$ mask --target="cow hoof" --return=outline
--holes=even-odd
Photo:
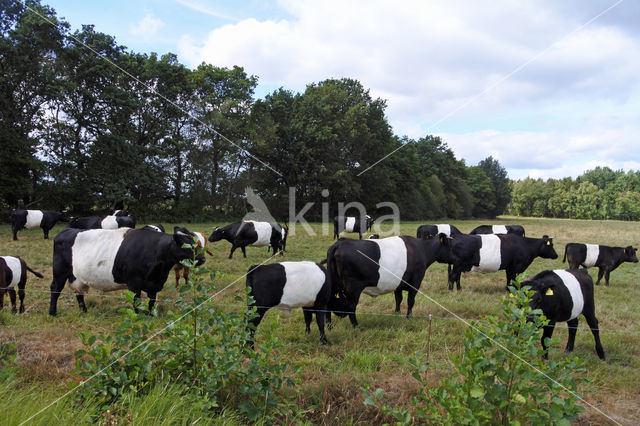
[[[332,330],[333,328],[333,323],[329,323],[328,322],[327,327],[328,330]]]
[[[329,345],[329,341],[325,338],[321,338],[320,340],[322,345]]]

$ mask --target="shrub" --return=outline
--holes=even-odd
[[[538,310],[532,311],[528,304],[533,291],[525,289],[511,289],[510,297],[502,297],[504,317],[486,316],[486,323],[472,322],[463,337],[464,351],[461,357],[451,356],[456,371],[443,380],[439,387],[433,388],[427,382],[424,374],[428,367],[420,357],[412,362],[415,369],[414,376],[421,385],[419,393],[411,401],[415,408],[414,416],[423,421],[438,424],[523,424],[569,424],[585,409],[575,403],[580,398],[576,392],[578,384],[585,385],[588,380],[575,381],[574,375],[583,372],[582,362],[578,358],[543,362],[540,341],[541,327],[549,322]],[[413,419],[408,410],[400,410],[384,405],[380,408],[386,414],[392,416],[401,424],[410,424]],[[377,405],[383,394],[382,389],[370,390],[364,389],[366,405]]]
[[[78,374],[86,378],[82,385],[81,399],[97,396],[105,408],[129,393],[143,394],[156,385],[168,382],[183,389],[184,395],[197,396],[200,403],[193,408],[208,413],[221,405],[221,395],[237,394],[237,409],[250,420],[268,420],[280,414],[287,415],[291,413],[291,403],[287,402],[283,387],[293,387],[293,379],[287,375],[287,366],[271,353],[280,344],[272,332],[274,326],[262,328],[262,342],[256,352],[250,350],[246,344],[249,333],[247,322],[256,312],[225,312],[215,309],[209,296],[214,290],[215,274],[210,274],[210,281],[202,277],[209,272],[206,267],[197,268],[192,260],[182,262],[191,269],[189,283],[180,287],[174,309],[169,310],[166,316],[166,325],[161,326],[155,315],[137,314],[133,308],[122,309],[122,320],[113,333],[100,334],[80,333],[81,339],[87,348],[76,352]],[[132,292],[127,298],[133,303]]]

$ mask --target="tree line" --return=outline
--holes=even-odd
[[[529,178],[512,183],[512,198],[508,210],[511,214],[527,216],[569,218],[584,219],[599,219],[640,220],[640,172],[629,171],[625,172],[621,170],[615,171],[607,167],[598,167],[586,172],[574,180],[570,178],[541,180]]]
[[[0,171],[0,210],[3,220],[14,207],[68,210],[75,215],[98,214],[120,201],[144,220],[195,221],[244,216],[248,209],[244,189],[251,186],[266,203],[274,217],[284,221],[290,216],[290,195],[295,195],[295,213],[308,203],[314,203],[304,214],[307,221],[322,218],[322,204],[330,205],[330,214],[336,214],[339,203],[361,202],[372,215],[388,213],[375,210],[380,202],[396,202],[403,220],[482,217],[492,218],[507,211],[526,214],[522,203],[510,200],[521,184],[510,182],[505,169],[490,156],[474,166],[465,165],[440,137],[429,135],[416,139],[394,135],[385,114],[386,100],[372,97],[359,81],[346,78],[310,83],[301,94],[280,88],[261,99],[253,99],[259,77],[248,75],[240,65],[228,68],[202,63],[193,70],[181,64],[175,54],[142,54],[131,51],[89,24],[70,33],[70,24],[57,17],[55,10],[37,1],[0,0]]]

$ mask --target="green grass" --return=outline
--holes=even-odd
[[[267,313],[265,321],[276,319],[282,325],[276,332],[283,345],[280,350],[291,366],[299,366],[300,392],[298,406],[311,423],[370,424],[384,421],[375,411],[364,406],[360,386],[383,387],[391,403],[406,407],[416,386],[408,359],[418,352],[427,352],[429,314],[433,314],[429,376],[434,385],[451,371],[450,355],[461,353],[461,339],[465,324],[455,318],[479,319],[489,314],[500,314],[505,281],[504,271],[491,274],[467,274],[462,277],[462,291],[447,291],[446,265],[434,264],[428,270],[410,320],[406,318],[406,293],[401,315],[392,314],[395,302],[392,294],[373,298],[363,295],[357,311],[361,329],[353,330],[347,319],[334,318],[334,328],[326,333],[331,345],[322,347],[314,320],[310,335],[305,333],[301,310],[295,310],[289,317],[274,309]],[[12,241],[9,225],[0,225],[0,255],[22,256],[32,268],[44,274],[44,280],[29,275],[24,315],[10,314],[5,296],[5,309],[0,314],[0,342],[16,341],[19,358],[19,380],[3,393],[3,407],[0,411],[0,424],[19,423],[48,404],[52,397],[66,392],[68,382],[79,380],[69,375],[75,362],[72,354],[81,347],[78,331],[109,331],[120,318],[118,309],[126,304],[122,293],[91,293],[87,298],[88,314],[81,314],[70,290],[66,287],[58,303],[58,317],[48,317],[48,288],[51,281],[52,240],[43,240],[41,230],[19,232],[19,242]],[[585,360],[588,378],[598,392],[587,394],[587,400],[617,421],[626,424],[638,424],[640,420],[640,313],[637,309],[640,291],[637,278],[640,265],[625,263],[611,273],[611,287],[600,286],[595,289],[596,309],[607,359],[603,362],[596,356],[592,334],[587,330],[578,330],[574,354]],[[596,243],[617,246],[640,245],[640,226],[634,222],[565,220],[504,217],[498,223],[522,224],[530,237],[552,236],[559,258],[555,260],[536,259],[526,273],[529,278],[541,270],[563,268],[562,257],[565,244],[572,242]],[[207,266],[223,273],[216,286],[219,290],[226,288],[214,301],[222,310],[239,310],[245,307],[233,300],[235,295],[244,295],[244,276],[249,266],[268,260],[266,248],[247,248],[247,260],[238,249],[231,260],[227,259],[231,244],[223,241],[209,245],[213,255],[207,257]],[[286,255],[269,261],[323,260],[333,235],[321,235],[321,224],[311,224],[317,235],[308,237],[299,226],[289,238]],[[35,420],[42,425],[54,418],[80,420],[87,416],[82,407],[74,407],[72,398],[47,411]],[[159,322],[177,294],[171,274],[163,291],[159,293]],[[185,406],[166,407],[171,403],[156,397],[157,410],[175,416],[177,424],[189,421]],[[581,422],[599,424],[611,422],[588,407]],[[466,232],[487,221],[453,221],[453,225]],[[418,225],[428,222],[406,222],[401,225],[401,234],[413,236]],[[208,234],[216,223],[184,224],[190,229]],[[553,336],[560,339],[560,349],[566,344],[567,331],[561,323]],[[129,406],[130,415],[138,416],[146,406],[142,402]],[[560,350],[551,353],[551,359],[564,357],[565,353]],[[51,233],[51,238],[63,228],[58,225]],[[220,421],[235,423],[232,415]],[[590,273],[595,279],[598,270],[591,268]],[[579,326],[587,327],[582,318]],[[164,224],[168,230],[175,224]],[[136,425],[143,420],[136,416]]]

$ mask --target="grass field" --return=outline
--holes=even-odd
[[[501,313],[500,297],[504,295],[505,275],[503,271],[491,274],[467,274],[462,277],[462,291],[447,291],[446,265],[434,264],[428,269],[418,295],[411,319],[405,319],[406,301],[401,315],[393,314],[394,298],[391,294],[375,298],[363,295],[357,311],[361,329],[353,330],[347,319],[334,319],[334,329],[327,332],[330,346],[320,346],[318,331],[314,324],[309,335],[305,334],[302,312],[296,309],[289,318],[276,310],[268,311],[265,320],[277,319],[281,325],[276,334],[283,343],[281,351],[291,366],[299,366],[302,391],[297,404],[311,422],[331,424],[373,424],[383,421],[375,409],[364,407],[360,386],[382,387],[389,403],[408,408],[410,398],[417,386],[407,359],[417,353],[426,351],[428,315],[433,314],[429,377],[435,385],[451,371],[450,355],[461,352],[461,339],[465,326],[454,314],[465,319],[481,319],[484,315]],[[71,291],[66,287],[58,303],[58,317],[47,316],[49,297],[48,290],[52,275],[52,240],[43,240],[41,230],[19,232],[19,241],[12,241],[9,225],[0,225],[0,255],[17,255],[25,259],[30,267],[44,274],[43,280],[29,275],[24,315],[11,314],[6,296],[4,309],[0,314],[0,343],[17,342],[19,377],[13,389],[3,392],[0,424],[19,423],[67,391],[75,361],[73,353],[82,346],[78,333],[89,329],[95,332],[109,330],[119,318],[118,309],[126,304],[123,293],[91,294],[87,298],[88,314],[81,314]],[[592,334],[584,328],[577,332],[575,354],[585,361],[588,377],[597,391],[587,395],[587,401],[606,414],[608,418],[588,407],[579,424],[640,424],[640,303],[639,264],[625,263],[612,273],[610,287],[600,286],[595,290],[596,310],[607,360],[603,362],[596,356]],[[559,258],[555,260],[536,259],[526,273],[530,277],[541,270],[565,268],[562,259],[565,244],[571,242],[595,243],[615,246],[640,245],[640,224],[634,222],[562,220],[506,217],[495,223],[522,224],[530,237],[552,236]],[[231,260],[227,259],[231,244],[221,241],[210,246],[213,256],[208,256],[207,265],[213,270],[223,272],[216,289],[228,287],[213,301],[223,310],[238,310],[244,307],[233,301],[234,296],[244,294],[244,274],[250,265],[260,263],[268,256],[265,248],[247,248],[247,260],[238,249]],[[322,224],[311,224],[317,236],[307,236],[299,226],[288,238],[286,255],[273,260],[322,260],[333,241],[330,233],[322,235]],[[55,405],[29,423],[46,424],[52,421],[82,423],[85,415],[79,407]],[[158,294],[160,319],[176,294],[174,280],[171,275],[163,291]],[[451,223],[465,233],[486,221],[456,221]],[[404,222],[400,234],[413,236],[420,222]],[[209,234],[214,224],[185,224],[189,229]],[[560,324],[553,336],[560,339],[562,349],[567,339],[566,325]],[[565,357],[561,350],[550,353],[551,359]],[[63,228],[59,224],[51,232],[52,238]],[[590,273],[595,279],[598,270],[591,268]],[[583,317],[579,326],[587,327]],[[174,225],[164,224],[168,230]]]

